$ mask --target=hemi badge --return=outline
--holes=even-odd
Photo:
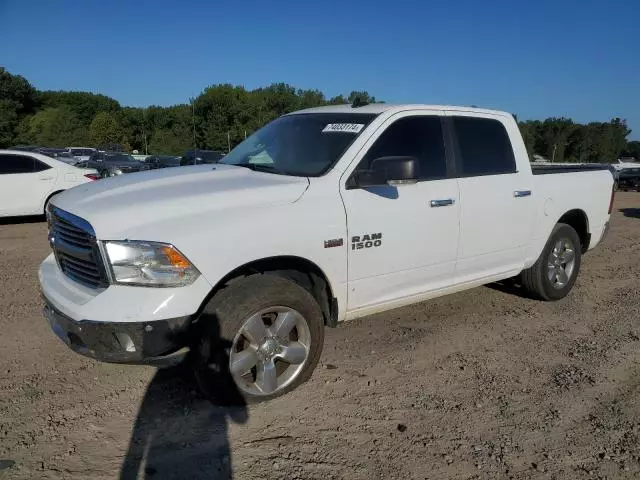
[[[324,248],[328,248],[339,247],[343,245],[343,239],[342,238],[338,239],[324,240]]]

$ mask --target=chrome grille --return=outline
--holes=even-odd
[[[95,232],[89,223],[85,220],[53,206],[48,212],[49,232],[49,241],[53,250],[59,266],[63,273],[75,281],[89,287],[94,288],[106,287],[108,283],[101,256],[95,237]]]

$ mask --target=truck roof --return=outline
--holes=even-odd
[[[356,107],[354,107],[350,104],[325,106],[305,109],[290,113],[292,114],[315,113],[358,113],[379,114],[392,110],[397,112],[407,110],[442,110],[490,114],[505,116],[512,116],[508,112],[486,109],[464,106],[431,105],[421,104],[398,104],[374,103]]]

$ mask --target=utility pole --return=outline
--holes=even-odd
[[[228,152],[226,153],[230,152],[230,133],[231,132],[227,131],[228,148]]]
[[[557,150],[557,143],[554,143],[553,150],[552,159],[552,163],[555,162],[556,148]]]

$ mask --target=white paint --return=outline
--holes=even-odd
[[[0,155],[15,155],[33,158],[49,166],[51,168],[39,172],[7,174],[0,173],[0,217],[7,216],[40,215],[44,213],[45,202],[52,193],[68,189],[81,184],[92,182],[85,174],[98,174],[94,169],[81,169],[44,155],[30,152],[6,150],[0,150]]]
[[[70,190],[56,197],[53,204],[91,222],[100,240],[147,240],[174,244],[203,274],[193,285],[171,289],[113,286],[101,291],[87,289],[62,276],[50,258],[42,264],[40,278],[44,293],[58,308],[71,317],[115,321],[143,321],[196,312],[213,286],[235,269],[252,261],[275,256],[296,256],[314,263],[325,273],[339,305],[339,320],[355,318],[513,276],[535,262],[558,219],[568,210],[581,209],[588,214],[592,248],[598,243],[609,216],[607,212],[613,179],[608,170],[533,176],[520,134],[511,114],[461,107],[395,106],[385,104],[360,107],[359,111],[379,114],[350,145],[336,165],[322,177],[311,178],[277,175],[226,165],[205,165],[122,175]],[[445,115],[452,115],[490,116],[503,122],[512,141],[518,174],[419,182],[412,185],[349,190],[344,186],[352,171],[378,136],[396,119],[408,115]],[[352,250],[352,237],[382,233],[380,246]],[[429,208],[429,200],[451,198],[456,202],[449,207]],[[352,112],[350,105],[307,110],[306,112]],[[332,239],[344,239],[342,247],[324,248],[324,241]],[[515,190],[532,190],[531,197],[516,198],[512,195]]]

